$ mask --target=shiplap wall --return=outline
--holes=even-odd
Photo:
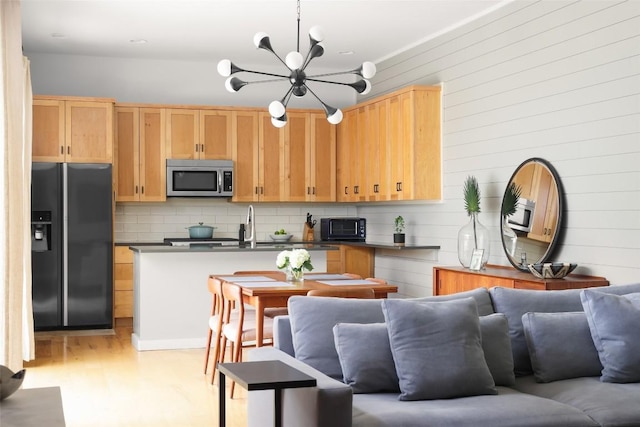
[[[640,281],[640,1],[592,1],[515,1],[492,13],[379,64],[370,98],[410,84],[443,84],[443,203],[381,207],[370,205],[360,206],[357,213],[368,218],[369,236],[390,237],[394,217],[400,212],[408,222],[407,232],[415,242],[441,244],[441,251],[426,251],[405,257],[396,252],[382,253],[376,257],[376,274],[401,285],[401,294],[416,296],[432,293],[432,267],[436,265],[457,265],[457,231],[467,221],[462,198],[462,185],[467,175],[478,177],[482,194],[480,220],[492,231],[491,263],[508,265],[499,238],[499,207],[504,189],[513,171],[524,159],[541,156],[551,162],[558,172],[565,191],[565,237],[553,260],[579,262],[578,273],[606,276],[613,285]]]

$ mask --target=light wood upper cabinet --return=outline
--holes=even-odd
[[[286,200],[285,185],[288,184],[285,180],[285,128],[275,128],[271,122],[271,117],[269,113],[260,112],[259,117],[259,188],[256,201],[275,202]]]
[[[309,189],[307,196],[307,201],[326,202],[332,202],[336,201],[336,149],[337,139],[336,126],[329,123],[326,119],[325,113],[310,113],[311,135],[309,143],[311,147],[307,151],[307,161],[309,172],[309,178],[307,181]]]
[[[112,163],[113,157],[113,111],[114,105],[112,100],[97,98],[74,98],[34,97],[33,104],[33,144],[32,151],[33,161],[50,162]]]
[[[300,112],[288,114],[288,123],[285,128],[285,174],[287,181],[285,188],[286,196],[284,200],[292,202],[318,201],[335,201],[336,183],[336,134],[335,127],[328,122],[324,113],[314,113]]]
[[[345,111],[343,121],[340,125],[338,143],[338,196],[340,201],[389,200],[430,200],[441,199],[440,91],[439,87],[410,86],[390,94],[365,102]],[[360,170],[354,172],[344,154],[351,153],[351,158],[358,159],[360,165],[365,165],[365,174]],[[350,181],[351,186],[342,184]],[[349,193],[350,187],[355,195]],[[356,147],[357,151],[351,151]]]
[[[550,242],[555,233],[558,215],[558,200],[557,187],[552,176],[549,172],[543,165],[536,163],[533,168],[533,173],[529,198],[536,202],[530,231],[526,234],[528,238],[544,242]]]
[[[234,162],[234,194],[232,200],[238,202],[250,202],[258,200],[259,194],[259,184],[260,180],[259,171],[259,154],[260,148],[259,144],[258,117],[258,113],[253,111],[235,111],[232,115],[232,139],[234,143],[232,147],[232,158]]]
[[[200,114],[200,110],[190,109],[174,109],[168,108],[166,111],[166,129],[167,141],[166,156],[170,159],[200,159],[204,147],[201,143],[199,134],[200,128],[199,124]]]
[[[200,159],[218,159],[227,160],[232,157],[232,111],[214,110],[201,110],[199,118],[200,130],[199,129],[200,149]]]
[[[116,107],[116,156],[117,184],[116,201],[166,201],[166,194],[165,117],[165,109],[158,108]]]
[[[48,162],[65,162],[65,105],[64,101],[44,99],[43,100],[33,99],[33,124],[32,153],[33,161]]]

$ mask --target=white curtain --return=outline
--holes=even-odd
[[[30,203],[31,151],[31,123],[32,99],[29,62],[22,54],[21,21],[20,1],[0,1],[0,105],[0,183],[3,190],[0,196],[0,363],[15,371],[22,368],[24,360],[34,359],[33,315],[31,301]]]

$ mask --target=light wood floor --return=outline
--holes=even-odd
[[[36,359],[25,365],[27,371],[23,388],[60,386],[67,427],[109,427],[218,426],[218,397],[217,378],[215,386],[210,385],[210,368],[206,378],[203,373],[204,349],[137,352],[131,345],[131,323],[127,322],[116,326],[114,335],[85,336],[36,333]],[[231,427],[246,427],[246,391],[237,386],[234,399],[227,401],[227,425]]]

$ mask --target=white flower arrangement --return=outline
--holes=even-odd
[[[287,250],[280,252],[277,256],[276,263],[277,269],[284,269],[289,268],[293,271],[300,271],[303,269],[310,271],[314,269],[311,263],[311,257],[306,249],[293,249],[291,250]]]

